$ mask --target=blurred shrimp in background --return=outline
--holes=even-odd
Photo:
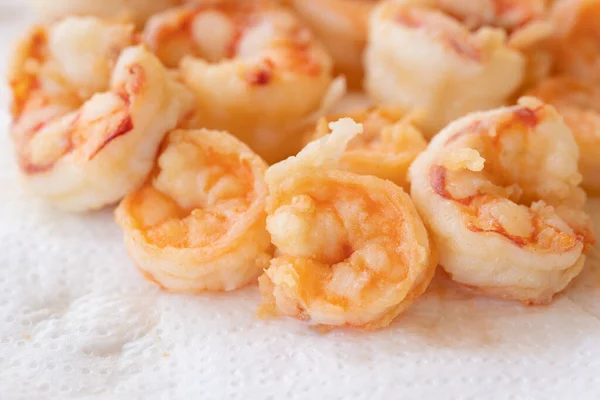
[[[95,16],[103,18],[122,18],[133,21],[139,26],[143,25],[146,19],[155,13],[165,9],[182,3],[184,0],[28,0],[28,4],[38,17],[44,20],[53,20],[67,16],[73,15],[88,16]]]
[[[331,57],[309,29],[289,10],[271,1],[251,1],[242,3],[232,2],[212,6],[190,4],[165,11],[154,16],[147,23],[143,36],[145,42],[167,66],[175,68],[182,80],[196,95],[197,105],[195,115],[185,127],[227,130],[242,140],[268,162],[275,162],[298,151],[301,147],[302,132],[306,122],[315,120],[315,113],[320,113],[333,91],[343,94],[344,90],[333,77]]]

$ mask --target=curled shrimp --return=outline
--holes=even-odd
[[[519,300],[527,304],[541,304],[550,302],[553,296],[565,288],[572,279],[580,273],[585,261],[584,252],[594,241],[589,218],[582,210],[586,196],[579,186],[582,178],[577,169],[578,149],[570,131],[554,108],[533,98],[522,98],[517,106],[470,114],[450,124],[431,141],[427,150],[419,155],[410,168],[411,194],[417,208],[431,230],[440,253],[440,264],[454,280],[488,295]]]
[[[177,124],[182,115],[191,110],[193,97],[185,88],[170,78],[158,59],[142,47],[128,47],[133,43],[132,26],[106,23],[92,17],[78,18],[72,17],[49,27],[38,26],[20,43],[11,69],[10,80],[13,96],[11,132],[25,185],[34,193],[65,209],[80,211],[97,208],[113,203],[140,184],[151,170],[156,151],[164,135]]]
[[[144,0],[52,0],[28,0],[31,7],[36,13],[40,17],[47,20],[55,20],[59,18],[70,16],[94,16],[102,18],[121,17],[134,22],[138,25],[143,25],[146,19],[155,13],[182,3],[185,0],[154,0],[150,1]]]
[[[484,27],[472,33],[459,21],[432,7],[412,1],[403,2],[383,1],[375,9],[371,16],[369,31],[369,42],[366,52],[366,90],[377,102],[400,106],[404,108],[414,107],[425,110],[424,120],[420,124],[429,138],[452,120],[472,111],[492,108],[503,104],[512,93],[522,84],[525,74],[525,58],[520,52],[509,47],[506,43],[506,33],[501,29]]]
[[[363,51],[366,44],[368,17],[377,1],[368,0],[289,0],[300,16],[306,20],[332,56],[337,71],[343,74],[348,80],[350,87],[355,88],[361,88],[363,77]]]
[[[577,78],[587,80],[600,80],[600,0],[562,0],[557,2],[553,10],[552,17],[556,30],[553,40],[553,50],[555,55],[557,72],[571,75]]]
[[[531,90],[529,94],[555,106],[571,130],[578,145],[580,157],[579,162],[579,170],[583,177],[582,186],[586,191],[596,194],[600,194],[600,84],[596,82],[588,82],[564,75],[554,77],[542,82],[535,88]]]
[[[420,131],[415,125],[413,115],[407,115],[399,109],[394,107],[373,107],[370,108],[321,119],[309,137],[308,142],[316,140],[330,133],[329,123],[343,116],[352,118],[354,121],[363,125],[363,133],[352,139],[348,144],[338,163],[338,168],[360,174],[373,175],[383,179],[388,179],[407,190],[409,189],[407,177],[408,168],[418,154],[427,147],[427,142]]]
[[[302,122],[319,109],[332,83],[332,62],[325,50],[314,38],[310,30],[299,22],[294,15],[282,7],[266,2],[230,3],[213,6],[185,6],[167,11],[150,19],[144,34],[145,40],[167,66],[179,67],[181,78],[194,92],[197,98],[197,117],[187,125],[191,127],[203,127],[226,130],[240,138],[269,162],[280,159],[298,150],[301,144]]]
[[[309,144],[297,155],[270,167],[265,175],[269,190],[267,202],[267,228],[278,251],[278,255],[258,281],[263,298],[262,314],[279,314],[307,320],[310,324],[324,327],[349,326],[370,330],[386,326],[409,306],[427,287],[434,273],[437,261],[424,226],[407,194],[399,187],[390,182],[376,177],[360,175],[335,168],[347,145],[363,128],[350,119],[343,119],[330,124],[332,134]]]
[[[205,290],[234,290],[256,279],[271,259],[271,242],[265,227],[265,202],[268,190],[263,178],[267,167],[266,163],[239,140],[224,132],[205,130],[175,130],[168,135],[161,149],[155,169],[144,185],[123,199],[116,212],[116,220],[124,231],[126,248],[142,274],[168,291],[179,292],[197,292]]]

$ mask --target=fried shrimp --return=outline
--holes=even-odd
[[[552,19],[556,28],[556,32],[553,38],[557,72],[568,74],[580,79],[591,80],[600,80],[600,0],[562,0],[557,2],[552,15]]]
[[[301,144],[301,132],[305,128],[304,121],[318,111],[332,83],[332,62],[324,49],[313,37],[310,30],[299,22],[296,17],[285,9],[268,2],[255,1],[244,4],[233,3],[214,6],[187,6],[170,10],[150,19],[145,32],[145,40],[167,66],[179,67],[181,78],[195,93],[198,101],[197,116],[189,125],[193,127],[202,127],[227,130],[240,138],[269,162],[280,159],[298,150]]]
[[[553,296],[564,289],[571,280],[580,273],[585,261],[584,252],[594,241],[589,218],[582,210],[586,194],[578,187],[582,176],[577,171],[578,149],[570,131],[554,108],[531,98],[522,98],[517,106],[470,114],[450,124],[431,141],[427,150],[419,155],[410,168],[412,198],[434,237],[440,254],[440,264],[454,280],[488,295],[519,300],[527,304],[542,304],[550,302]]]
[[[579,170],[583,177],[582,185],[589,193],[600,194],[600,82],[586,82],[567,76],[558,76],[542,82],[539,86],[533,89],[529,94],[555,106],[571,130],[578,145],[580,157],[579,162]]]
[[[153,173],[143,186],[123,199],[116,212],[116,220],[124,231],[126,248],[141,272],[166,290],[176,292],[199,292],[204,290],[227,291],[236,289],[256,279],[268,265],[272,252],[270,238],[265,228],[267,187],[264,178],[267,164],[239,140],[224,132],[205,130],[177,130],[169,134],[165,140]]]
[[[113,203],[142,183],[152,167],[155,154],[164,135],[177,124],[181,116],[192,109],[192,96],[184,87],[173,80],[157,58],[142,47],[128,47],[132,42],[132,27],[106,23],[91,17],[72,17],[50,27],[37,27],[19,44],[10,73],[13,101],[12,107],[13,123],[11,132],[25,185],[34,193],[65,209],[79,211],[98,208]]]
[[[451,16],[462,22],[465,27],[472,31],[488,26],[504,30],[507,36],[507,46],[519,51],[527,60],[526,73],[524,85],[528,87],[547,77],[551,73],[553,59],[549,47],[551,37],[554,31],[554,26],[550,20],[551,0],[487,0],[479,1],[445,0],[425,0],[425,2],[435,6],[446,14]]]
[[[337,71],[341,73],[347,77],[349,84],[352,88],[360,88],[363,80],[363,51],[366,44],[367,34],[367,24],[369,15],[376,4],[376,0],[289,0],[300,16],[304,18],[327,48],[333,58]]]
[[[58,18],[69,16],[94,16],[103,18],[122,17],[132,21],[141,26],[149,16],[156,13],[184,2],[184,0],[103,0],[28,0],[34,11],[41,17],[48,20],[54,20]]]
[[[278,251],[278,255],[258,281],[263,298],[262,315],[284,315],[307,320],[310,324],[324,327],[349,326],[370,330],[386,326],[409,306],[428,286],[437,264],[437,258],[430,244],[427,232],[410,199],[399,186],[376,177],[359,175],[335,168],[347,145],[363,128],[348,118],[330,124],[332,134],[309,144],[297,155],[270,167],[265,177],[270,190],[267,202],[267,228]]]
[[[376,107],[321,119],[307,141],[313,141],[329,134],[329,123],[343,116],[348,117],[363,125],[363,133],[350,141],[338,164],[338,168],[360,174],[373,175],[383,179],[388,179],[407,190],[409,186],[407,178],[408,168],[418,154],[427,147],[427,143],[422,134],[414,124],[414,116],[405,114],[397,108],[389,107]]]
[[[421,125],[426,135],[431,137],[449,122],[471,111],[492,108],[503,104],[522,83],[525,75],[526,60],[520,52],[509,47],[506,43],[506,32],[501,29],[485,27],[472,32],[460,22],[434,7],[424,5],[417,1],[404,1],[399,3],[385,1],[376,7],[371,16],[369,31],[369,42],[366,52],[366,90],[378,103],[398,105],[404,108],[415,107],[423,109],[426,113]]]
[[[395,0],[398,2],[424,4],[435,7],[463,22],[466,27],[471,30],[475,30],[485,26],[497,27],[506,30],[510,36],[534,21],[542,21],[549,15],[549,0],[482,0],[474,2],[470,2],[459,0]]]

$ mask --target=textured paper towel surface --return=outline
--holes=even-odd
[[[0,396],[2,400],[91,398],[130,399],[376,399],[380,398],[521,399],[600,398],[600,292],[599,251],[592,253],[586,274],[566,293],[548,307],[524,307],[514,303],[473,297],[439,278],[421,301],[388,329],[373,333],[337,331],[323,336],[308,329],[302,323],[289,320],[258,321],[253,314],[259,298],[256,286],[228,295],[181,296],[162,293],[141,278],[126,255],[118,229],[112,220],[112,210],[79,216],[59,212],[26,195],[19,186],[6,128],[9,118],[3,111],[0,120],[4,133],[0,138]],[[0,38],[6,40],[22,22],[0,2]],[[600,232],[600,201],[592,201],[598,223]],[[6,108],[6,89],[2,87],[2,109]]]

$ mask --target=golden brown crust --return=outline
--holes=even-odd
[[[363,125],[364,132],[349,143],[347,148],[340,160],[338,167],[342,169],[360,174],[371,175],[390,180],[405,189],[409,188],[407,177],[408,168],[417,155],[426,148],[427,143],[421,132],[416,126],[419,117],[417,113],[407,113],[398,107],[378,106],[324,117],[319,120],[316,126],[305,134],[305,143],[318,139],[329,133],[328,124],[343,117],[349,117]]]
[[[437,256],[430,243],[427,232],[410,199],[401,188],[391,182],[374,177],[340,170],[337,165],[343,154],[344,147],[364,129],[349,117],[330,123],[332,134],[310,143],[298,155],[273,166],[267,172],[266,179],[269,187],[267,228],[278,251],[264,275],[259,281],[264,305],[258,310],[261,315],[285,315],[307,321],[321,331],[340,326],[371,330],[386,326],[424,291],[431,279],[437,263]]]
[[[168,135],[161,148],[155,169],[143,186],[123,199],[116,212],[116,220],[124,231],[126,245],[137,266],[147,278],[160,284],[161,288],[173,292],[198,293],[205,290],[217,291],[237,289],[253,281],[260,273],[270,258],[271,246],[265,227],[265,211],[266,185],[263,180],[266,164],[241,142],[224,132],[203,130],[195,131],[178,130]],[[188,185],[187,179],[192,179],[197,185]]]

